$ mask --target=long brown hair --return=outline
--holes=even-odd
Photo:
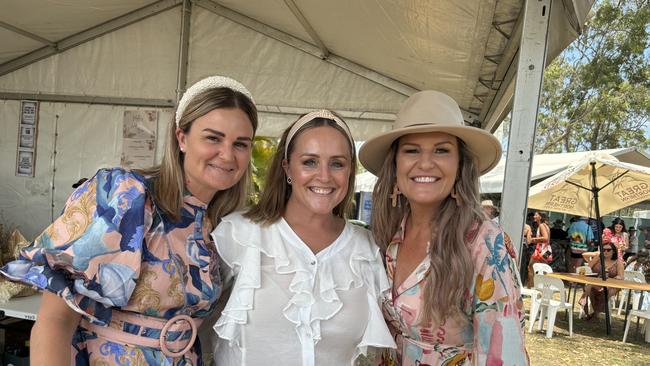
[[[474,271],[468,237],[474,227],[484,219],[479,202],[479,171],[473,156],[462,140],[458,139],[459,158],[459,167],[454,188],[457,194],[458,202],[449,195],[443,202],[432,224],[432,234],[430,250],[430,269],[426,280],[424,294],[424,305],[419,322],[441,324],[446,318],[453,318],[463,322],[467,321],[462,309],[461,299],[466,298],[466,292],[470,289]],[[371,219],[371,227],[376,243],[385,248],[399,228],[401,221],[409,212],[408,201],[400,195],[398,199],[402,202],[396,207],[392,207],[390,196],[396,181],[396,157],[399,140],[396,140],[392,145],[379,172],[378,180],[373,191],[373,207]]]
[[[274,223],[284,214],[286,206],[291,194],[291,187],[286,180],[287,178],[281,162],[284,160],[286,140],[293,123],[283,133],[280,141],[271,162],[264,188],[260,196],[259,202],[248,210],[244,215],[246,217],[257,223],[261,223],[267,225]],[[294,135],[287,148],[287,155],[289,159],[294,148],[295,143],[302,133],[309,129],[324,126],[329,126],[339,131],[349,143],[351,157],[350,176],[348,180],[348,189],[345,197],[333,210],[334,215],[345,219],[350,210],[354,193],[356,167],[357,163],[355,147],[348,138],[346,132],[332,120],[325,118],[316,118],[303,125]]]
[[[173,117],[167,127],[167,139],[161,164],[152,168],[140,170],[141,174],[154,178],[154,186],[152,195],[157,206],[167,215],[174,220],[179,221],[185,187],[184,181],[183,158],[175,133],[177,127]],[[230,88],[218,87],[197,94],[188,104],[178,124],[178,128],[188,133],[196,119],[205,115],[215,109],[240,109],[247,115],[252,125],[255,134],[258,124],[257,110],[253,102],[243,94]],[[245,204],[251,185],[251,168],[250,163],[241,180],[233,186],[216,194],[208,205],[207,215],[214,227],[218,222],[219,218],[241,207]]]

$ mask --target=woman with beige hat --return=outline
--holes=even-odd
[[[525,348],[522,328],[524,312],[516,276],[516,266],[512,246],[498,225],[485,216],[479,203],[478,177],[496,165],[501,155],[500,142],[488,132],[465,125],[458,104],[447,95],[436,91],[421,91],[408,98],[398,114],[393,130],[375,137],[365,143],[360,152],[360,160],[367,169],[378,177],[373,196],[372,231],[378,244],[385,246],[386,265],[391,291],[383,305],[384,315],[397,342],[397,350],[384,354],[384,365],[422,365],[484,365],[488,364],[525,365],[529,363]]]

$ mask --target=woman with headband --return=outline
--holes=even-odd
[[[360,159],[366,168],[379,177],[373,193],[372,227],[374,236],[380,245],[386,245],[386,264],[391,290],[383,305],[384,314],[397,343],[397,351],[385,354],[383,365],[528,365],[522,329],[524,312],[517,280],[516,264],[511,243],[500,227],[486,216],[479,204],[479,176],[496,165],[501,155],[500,142],[487,132],[465,125],[460,108],[451,97],[436,91],[421,91],[408,98],[398,113],[393,130],[369,139],[360,149]]]
[[[209,233],[221,217],[241,207],[246,200],[250,176],[251,145],[257,126],[257,111],[250,94],[243,85],[229,78],[214,76],[199,81],[187,90],[178,104],[175,118],[169,125],[163,159],[160,165],[147,170],[129,171],[119,168],[103,169],[75,190],[67,202],[63,214],[21,253],[21,259],[2,267],[2,273],[10,279],[24,282],[43,290],[43,300],[31,337],[31,365],[202,365],[201,348],[196,338],[198,325],[212,310],[222,291],[216,255]]]
[[[231,295],[214,328],[218,336],[214,353],[216,365],[351,365],[360,354],[365,354],[368,347],[395,347],[381,314],[378,299],[388,288],[381,255],[367,230],[346,222],[345,218],[351,204],[356,168],[356,157],[353,139],[346,124],[332,112],[323,110],[304,115],[283,133],[279,146],[273,158],[259,203],[244,213],[235,213],[225,217],[212,234],[223,262],[221,269],[225,277],[233,282]]]

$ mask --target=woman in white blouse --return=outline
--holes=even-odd
[[[258,204],[245,213],[236,213],[225,217],[212,234],[223,262],[222,270],[228,282],[232,281],[232,292],[223,312],[214,326],[217,336],[214,357],[217,365],[350,365],[370,347],[396,347],[381,314],[379,303],[380,295],[389,289],[379,250],[369,231],[346,222],[345,215],[349,208],[354,191],[354,178],[357,164],[353,140],[347,126],[341,118],[329,111],[316,111],[303,116],[284,132],[270,168],[265,188]]]

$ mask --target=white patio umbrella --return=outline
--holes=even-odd
[[[607,214],[643,201],[650,199],[650,168],[621,162],[611,155],[595,153],[530,188],[528,204],[530,208],[573,214],[588,217],[593,217]],[[595,213],[595,202],[598,198],[599,213]]]
[[[611,155],[599,153],[589,155],[577,163],[537,184],[529,189],[529,208],[568,213],[588,217],[595,217],[599,223],[603,215],[632,205],[650,199],[650,168],[621,162]],[[600,251],[601,269],[601,279],[606,280],[600,228],[597,224],[598,231],[596,240]],[[611,326],[608,301],[605,306],[606,313],[607,334],[611,334]]]

